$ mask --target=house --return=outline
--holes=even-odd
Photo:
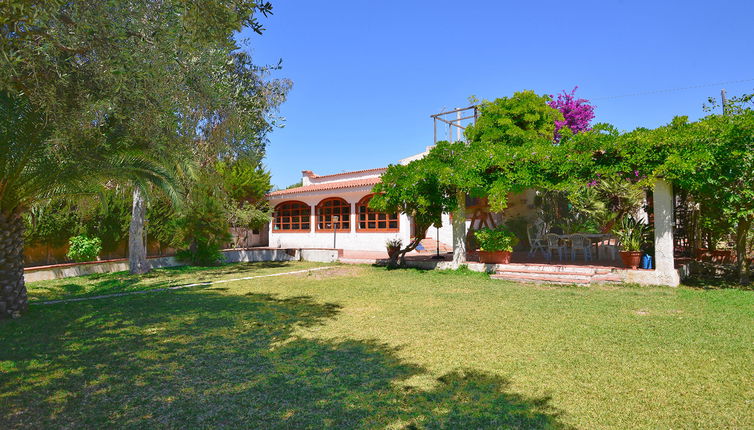
[[[324,175],[318,175],[310,171],[302,171],[302,186],[268,193],[268,198],[274,210],[269,229],[269,246],[279,248],[333,248],[346,251],[385,251],[385,241],[398,238],[406,245],[414,235],[414,226],[409,216],[401,213],[383,213],[371,209],[368,204],[373,195],[372,189],[386,170],[386,167]],[[658,177],[655,181],[653,196],[653,215],[656,269],[652,270],[622,270],[621,275],[624,281],[653,285],[678,285],[682,274],[675,268],[673,233],[674,200],[672,184]],[[509,205],[504,213],[490,213],[483,200],[467,198],[464,224],[460,224],[457,234],[465,239],[455,240],[451,216],[444,213],[441,228],[430,228],[426,237],[434,242],[442,244],[445,249],[454,249],[453,267],[466,262],[466,244],[470,231],[486,225],[493,226],[514,217],[531,218],[536,210],[534,203],[536,190],[528,190],[521,194],[508,196]],[[402,165],[427,155],[430,147],[424,152],[399,160]]]
[[[379,181],[386,167],[325,175],[318,175],[308,170],[302,172],[302,186],[268,193],[269,204],[274,210],[269,232],[269,246],[284,248],[336,248],[346,250],[373,251],[385,251],[385,242],[390,239],[400,238],[406,245],[414,234],[414,225],[407,214],[378,212],[370,208],[368,204],[373,194],[371,190]],[[452,243],[452,230],[447,214],[443,218],[443,227],[427,231],[427,237],[446,245]],[[424,152],[399,160],[402,165],[423,157],[429,151],[429,146]]]

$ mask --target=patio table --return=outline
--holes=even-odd
[[[604,233],[575,233],[571,234],[562,234],[557,236],[563,240],[570,240],[571,235],[580,235],[585,237],[591,241],[594,246],[595,252],[597,253],[600,242],[613,237],[612,235]]]

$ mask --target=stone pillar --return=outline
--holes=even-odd
[[[350,233],[355,235],[357,226],[358,221],[357,206],[358,202],[354,202],[356,203],[349,203],[350,209]]]
[[[466,209],[465,205],[466,201],[466,195],[462,192],[458,192],[456,197],[457,199],[457,208],[454,212],[452,221],[453,233],[453,267],[457,268],[459,266],[466,263],[466,245],[465,241],[466,237]]]
[[[661,178],[655,180],[653,196],[654,218],[655,266],[655,273],[658,284],[662,285],[677,286],[680,284],[679,273],[675,270],[674,263],[673,218],[674,206],[672,184]]]
[[[311,210],[310,217],[310,234],[314,234],[316,230],[316,224],[317,220],[316,211],[316,205],[310,205],[310,212]]]

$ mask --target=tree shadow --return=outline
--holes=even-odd
[[[67,283],[62,283],[58,280],[42,281],[30,285],[29,294],[32,300],[50,300],[70,298],[74,296],[80,297],[124,292],[145,289],[156,289],[185,284],[190,284],[215,280],[220,277],[237,274],[245,276],[254,276],[267,269],[274,269],[293,268],[297,266],[289,262],[251,262],[247,263],[233,263],[211,268],[195,266],[180,266],[155,269],[144,275],[131,275],[126,271],[86,275],[75,280],[69,279]]]
[[[549,405],[549,398],[530,398],[510,392],[508,382],[499,376],[470,371],[456,371],[438,378],[433,389],[423,390],[406,386],[407,378],[428,373],[424,368],[400,361],[395,349],[377,342],[350,340],[328,341],[297,337],[296,328],[318,326],[338,315],[339,305],[317,302],[308,297],[279,298],[268,294],[227,295],[205,289],[48,306],[34,306],[25,318],[0,324],[0,338],[5,340],[0,353],[0,420],[5,428],[99,428],[107,426],[130,428],[178,427],[285,428],[521,428],[562,428],[558,412]]]

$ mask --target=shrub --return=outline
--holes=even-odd
[[[78,262],[91,261],[96,260],[102,249],[102,242],[100,238],[94,237],[88,237],[84,235],[80,235],[71,237],[69,241],[70,247],[67,254],[67,257],[72,260]]]
[[[623,251],[636,252],[641,251],[646,239],[648,231],[648,226],[636,220],[630,216],[624,216],[613,231],[618,240]]]
[[[223,202],[220,197],[216,195],[210,184],[198,184],[194,190],[187,205],[183,210],[184,214],[178,221],[178,225],[182,242],[182,251],[176,254],[179,259],[195,265],[210,266],[222,263],[223,257],[220,249],[231,240],[227,215],[223,206]]]
[[[503,227],[498,227],[494,229],[484,228],[473,232],[479,246],[480,250],[492,252],[497,251],[513,251],[513,247],[517,244],[519,240],[513,232]]]
[[[176,252],[176,257],[179,261],[189,263],[198,266],[213,266],[221,264],[224,260],[224,255],[220,251],[220,247],[214,243],[209,243],[201,241],[197,241],[193,247]]]

